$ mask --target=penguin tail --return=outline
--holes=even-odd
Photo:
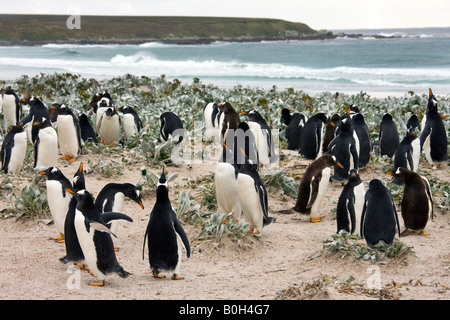
[[[290,209],[283,210],[279,210],[278,213],[283,214],[291,214],[295,213],[295,212],[294,208],[290,208]]]
[[[132,274],[126,271],[122,268],[118,271],[117,270],[117,274],[122,278],[126,278],[130,275]]]
[[[272,217],[266,217],[268,218],[264,219],[263,224],[263,226],[266,226],[272,223],[275,223],[276,222],[276,218]]]

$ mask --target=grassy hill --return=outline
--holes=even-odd
[[[302,23],[296,23],[278,19],[244,18],[194,17],[144,16],[81,16],[81,29],[69,29],[66,23],[69,15],[10,15],[0,14],[0,43],[6,44],[10,43],[35,44],[54,42],[84,42],[88,43],[135,42],[155,41],[189,43],[208,42],[220,40],[227,41],[254,41],[258,40],[305,39],[324,38],[329,37],[331,33],[317,31]]]

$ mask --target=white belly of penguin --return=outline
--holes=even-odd
[[[124,194],[120,192],[119,192],[115,194],[114,200],[114,204],[112,208],[112,212],[118,212],[123,213],[124,201]],[[119,226],[119,220],[112,220],[110,224],[110,229],[113,234],[117,234],[118,224]],[[103,207],[106,203],[106,199],[105,202],[103,205]]]
[[[255,142],[257,147],[259,158],[259,162],[264,165],[267,166],[270,164],[269,151],[267,140],[265,133],[265,130],[261,129],[261,127],[257,123],[250,121],[248,123],[249,127],[255,138]]]
[[[355,233],[359,235],[360,235],[360,225],[362,212],[364,204],[365,190],[364,183],[360,183],[360,184],[356,186],[353,190],[355,199],[354,207],[355,215]]]
[[[215,176],[215,184],[216,196],[218,204],[219,210],[227,214],[233,211],[235,219],[239,220],[241,217],[241,211],[242,211],[238,195],[238,183],[235,177],[235,169],[231,164],[227,163],[217,163],[216,167]]]
[[[14,139],[14,148],[12,149],[10,158],[8,166],[8,172],[12,174],[17,174],[21,170],[26,155],[27,143],[27,136],[26,131],[15,134]]]
[[[67,155],[72,157],[77,156],[79,147],[78,144],[77,131],[73,121],[73,117],[64,115],[64,116],[59,115],[57,119],[58,133],[59,146],[62,154]]]
[[[110,117],[106,117],[108,116],[104,115],[101,121],[101,126],[99,132],[100,137],[102,138],[104,143],[107,145],[111,145],[115,143],[118,143],[120,138],[120,127],[118,119],[116,116]]]
[[[428,136],[426,138],[423,145],[423,151],[427,160],[429,163],[430,164],[434,164],[434,162],[432,158],[431,157],[431,141],[430,143],[431,138],[432,128],[430,128],[430,132]]]
[[[75,228],[81,249],[82,249],[85,263],[88,265],[90,271],[100,280],[105,280],[105,275],[97,268],[97,254],[95,244],[93,239],[95,230],[91,227],[89,232],[87,232],[85,224],[85,217],[80,211],[76,210],[75,219]]]
[[[420,139],[418,138],[414,139],[411,144],[412,148],[412,155],[414,170],[412,171],[416,172],[418,171],[420,158]]]
[[[244,217],[250,225],[250,228],[256,228],[260,232],[262,232],[263,224],[263,210],[262,210],[258,192],[255,188],[254,180],[248,175],[239,173],[238,176],[238,194],[242,209]]]
[[[322,177],[318,187],[318,193],[316,198],[312,206],[311,205],[310,217],[313,218],[319,216],[319,208],[322,201],[326,193],[328,187],[331,171],[332,170],[328,167],[322,170]]]
[[[129,114],[124,114],[123,117],[123,126],[125,137],[127,140],[138,132],[137,130],[136,123],[135,123],[133,115]]]
[[[55,180],[47,180],[46,183],[47,196],[49,208],[55,224],[56,228],[60,233],[64,234],[64,228],[65,220],[68,210],[71,197],[69,193],[65,192],[65,196],[63,196],[62,186],[61,183]]]
[[[15,97],[12,95],[4,95],[3,100],[3,112],[4,120],[6,128],[8,128],[14,126],[18,120],[17,118],[16,120],[16,108]]]
[[[52,127],[47,127],[39,131],[39,142],[37,162],[37,166],[49,167],[57,165],[58,155],[58,146],[57,135],[55,131]]]

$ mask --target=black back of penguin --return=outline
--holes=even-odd
[[[20,120],[20,125],[24,125],[30,122],[40,121],[42,118],[46,118],[50,123],[50,115],[49,115],[47,107],[43,104],[41,100],[36,97],[30,97],[32,98],[28,99],[26,103],[28,103],[30,107],[29,113],[24,117]]]
[[[80,127],[81,139],[85,142],[89,140],[93,142],[98,142],[98,140],[94,130],[90,122],[88,117],[85,113],[81,113],[78,117]]]
[[[379,133],[379,153],[381,156],[385,155],[389,157],[393,156],[398,146],[400,141],[397,126],[393,120],[391,114],[385,113],[380,124]]]
[[[301,134],[299,153],[306,159],[314,160],[319,153],[322,146],[322,139],[323,141],[322,133],[322,129],[327,120],[326,114],[322,113],[318,113],[308,119],[302,131],[302,136]]]
[[[383,185],[381,181],[377,179],[374,179],[369,182],[369,187],[365,195],[365,201],[361,219],[361,236],[366,239],[367,245],[375,246],[383,243],[387,244],[391,244],[395,236],[396,230],[400,230],[398,218],[395,206],[390,191]]]
[[[0,152],[0,156],[2,164],[1,171],[8,173],[8,168],[11,158],[12,151],[15,146],[15,136],[16,134],[20,134],[24,132],[24,130],[23,126],[19,125],[14,125],[6,135],[2,143],[1,151]],[[23,147],[23,154],[25,155],[26,151],[26,141]]]
[[[395,153],[394,158],[394,166],[397,167],[409,168],[414,171],[413,156],[412,151],[413,153],[412,143],[417,137],[415,133],[415,130],[411,127],[407,132],[406,136],[402,140],[399,145]]]
[[[356,169],[350,170],[350,175],[349,179],[347,183],[344,187],[340,195],[337,206],[336,214],[337,228],[337,232],[344,230],[352,234],[354,233],[356,227],[355,204],[356,200],[355,197],[354,188],[359,184],[363,183]]]
[[[287,148],[290,150],[298,150],[300,147],[300,142],[302,131],[303,128],[306,122],[306,120],[305,116],[299,113],[295,113],[291,115],[289,123],[287,126],[286,131],[286,138],[288,142],[288,144]]]
[[[179,135],[179,139],[178,143],[180,143],[183,139],[184,133],[183,124],[180,118],[175,113],[171,112],[164,112],[160,117],[160,133],[162,138],[166,141],[168,140],[170,135],[172,136]]]
[[[185,246],[187,257],[190,257],[190,247],[188,239],[182,227],[177,218],[170,201],[167,182],[164,170],[159,180],[156,192],[156,202],[152,210],[144,238],[144,243],[143,250],[145,250],[145,243],[148,239],[148,251],[150,266],[153,272],[159,273],[160,270],[173,270],[178,263],[178,250],[177,233]]]
[[[352,118],[352,124],[355,131],[357,135],[359,142],[359,168],[365,167],[369,163],[371,154],[372,147],[370,137],[370,132],[368,127],[364,119],[364,116],[360,113],[356,113]]]

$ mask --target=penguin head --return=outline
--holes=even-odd
[[[435,113],[437,113],[437,100],[434,95],[430,87],[429,92],[429,97],[428,102],[427,111]]]
[[[378,179],[372,179],[369,183],[369,191],[377,193],[380,192],[384,193],[387,189],[384,186],[382,182]]]
[[[136,186],[130,183],[124,183],[123,186],[124,187],[123,192],[126,196],[138,203],[141,207],[143,209],[144,209],[144,205],[143,205],[139,190],[138,190]]]
[[[108,107],[106,111],[105,110],[105,115],[109,118],[110,118],[115,115],[117,114],[114,108],[112,107]]]
[[[418,137],[417,136],[417,135],[416,131],[414,127],[410,127],[409,129],[408,127],[407,134],[406,133],[407,137],[414,138]]]
[[[387,172],[386,171],[386,175],[390,175],[394,177],[399,179],[404,180],[405,178],[411,171],[403,167],[398,167],[391,171]]]
[[[163,166],[162,172],[160,178],[158,182],[157,187],[158,189],[161,186],[165,186],[163,187],[168,188],[168,186],[165,173],[165,167]]]
[[[37,128],[42,128],[49,127],[50,125],[49,121],[44,117],[41,117],[41,119],[34,122],[33,125],[34,126],[39,127]]]
[[[342,164],[339,162],[335,156],[330,154],[327,154],[323,156],[324,157],[326,156],[328,159],[327,163],[329,167],[330,166],[336,165],[342,169],[344,168]]]
[[[326,123],[328,119],[327,115],[324,113],[316,113],[318,114],[313,115],[324,123]]]
[[[345,117],[341,122],[340,128],[341,132],[352,132],[353,130],[353,128],[352,123],[349,117]]]
[[[286,126],[289,122],[291,117],[290,110],[286,108],[283,108],[281,112],[281,119],[282,121]]]
[[[46,175],[49,180],[56,180],[63,176],[63,174],[60,169],[59,169],[56,167],[50,167],[46,169],[38,172],[39,175]]]
[[[73,183],[72,183],[75,190],[80,190],[85,189],[85,181],[83,169],[83,162],[81,162],[78,169],[74,175],[73,179]]]

